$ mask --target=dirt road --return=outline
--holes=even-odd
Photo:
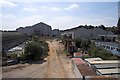
[[[49,44],[49,56],[47,58],[46,62],[41,62],[41,61],[28,65],[30,66],[23,67],[16,69],[11,70],[7,72],[8,71],[4,72],[3,71],[2,77],[5,78],[75,78],[75,77],[71,70],[71,66],[70,59],[68,59],[64,56],[59,56],[59,53],[61,49],[61,47],[59,43],[60,42],[55,41],[49,42],[51,41],[47,41]]]
[[[59,51],[58,43],[54,41],[55,42],[47,42],[49,43],[49,47],[50,49],[49,54],[50,56],[48,58],[48,78],[66,78],[66,72],[63,65],[60,60],[60,58],[57,53],[58,49]]]

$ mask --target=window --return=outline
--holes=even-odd
[[[113,48],[115,47],[111,47],[111,50],[115,49]]]
[[[103,45],[104,48],[107,46]]]
[[[116,48],[116,51],[118,51],[118,48]]]
[[[107,45],[107,49],[110,49],[109,45],[108,47]]]
[[[120,48],[119,47],[118,52],[120,52]]]

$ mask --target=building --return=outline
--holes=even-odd
[[[77,79],[78,80],[119,80],[120,72],[119,73],[120,67],[117,60],[102,60],[102,59],[98,57],[96,58],[88,58],[84,60],[80,58],[71,58],[72,66],[72,70],[75,75]]]
[[[24,28],[22,27],[16,29],[16,31],[20,32],[21,33],[26,34],[28,36],[34,35],[43,36],[51,36],[52,32],[52,30],[51,26],[48,25],[42,22],[38,23],[32,26],[28,26]]]
[[[96,70],[97,75],[101,75],[102,77],[102,75],[107,76],[111,76],[116,77],[120,74],[119,69],[120,71],[120,67],[119,60],[103,60],[100,58],[89,58],[84,60],[88,63],[86,64],[90,64],[88,65],[91,66],[94,70],[95,72]]]
[[[42,22],[39,23],[32,26],[34,31],[34,34],[41,36],[51,36],[52,30],[51,26],[48,25]]]
[[[60,33],[59,29],[55,29],[53,30],[52,31],[52,36],[55,37],[60,37]]]
[[[23,27],[17,28],[16,31],[17,31],[24,34],[28,36],[31,36],[34,32],[34,31],[33,27],[29,26],[28,26],[24,28]]]
[[[98,35],[113,35],[113,33],[109,31],[106,31],[100,28],[93,28],[89,29],[82,27],[76,27],[78,28],[74,28],[62,31],[61,34],[62,36],[67,35],[72,35],[72,38],[76,38],[87,39],[94,39],[92,40],[96,39],[94,40],[99,40],[102,38]]]
[[[99,47],[103,48],[115,55],[120,56],[120,47],[119,43],[107,42],[95,42],[95,45]]]
[[[101,37],[101,41],[108,41],[111,42],[109,41],[115,42],[116,41],[117,43],[118,35],[117,35],[111,34],[113,35],[97,35]]]

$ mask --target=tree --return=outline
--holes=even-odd
[[[32,40],[35,41],[39,41],[39,37],[37,36],[33,36]]]
[[[82,40],[81,45],[83,51],[87,51],[90,46],[91,42],[90,40]]]
[[[106,29],[104,25],[101,25],[98,27],[104,30]]]
[[[89,52],[90,56],[95,57],[99,57],[103,59],[109,59],[113,58],[113,54],[106,50],[102,48],[98,47],[97,47],[93,44],[91,44],[89,50]],[[114,59],[116,59],[115,57]]]
[[[75,44],[77,48],[81,48],[81,44],[82,40],[77,38],[76,40],[75,38]]]
[[[106,27],[106,30],[109,31],[113,32],[114,34],[118,34],[118,28],[114,26],[110,27]]]
[[[105,59],[109,59],[109,57],[113,56],[112,53],[111,53],[104,49],[102,49],[98,52],[97,56],[100,57],[102,57],[100,58],[107,60]]]
[[[43,53],[43,49],[40,44],[40,42],[36,42],[32,41],[34,42],[27,43],[25,49],[26,58],[29,60],[41,59],[39,58],[41,58]]]
[[[95,27],[91,25],[87,26],[90,28],[87,29],[91,29]]]

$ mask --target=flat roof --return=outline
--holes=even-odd
[[[96,58],[90,58],[84,59],[87,61],[101,61],[102,59],[98,57]]]
[[[98,69],[111,68],[116,68],[120,67],[120,64],[118,63],[107,63],[105,64],[97,64],[93,66],[96,66],[94,67]]]
[[[104,60],[100,61],[87,61],[91,64],[105,64],[110,63],[111,64],[116,63],[120,63],[120,61],[118,60]]]
[[[97,75],[96,73],[90,66],[86,65],[82,64],[84,65],[77,65],[77,67],[80,72],[82,76],[89,76],[94,75],[92,76]]]
[[[85,61],[84,61],[80,58],[71,58],[73,62],[77,65],[82,64],[86,64]]]
[[[103,75],[108,74],[112,74],[110,75],[115,74],[120,74],[120,68],[116,68],[112,69],[97,69],[99,73]]]

